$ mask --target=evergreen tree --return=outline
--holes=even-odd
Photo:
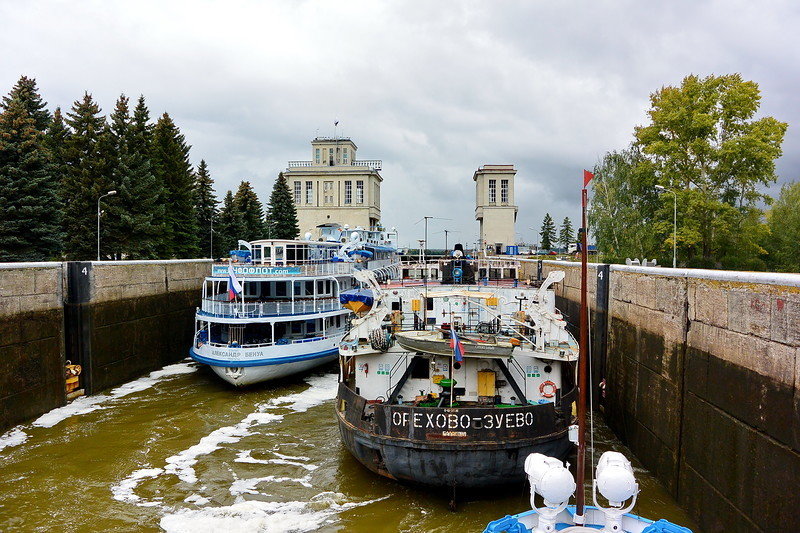
[[[196,172],[195,171],[194,194],[196,203],[195,208],[199,233],[200,248],[200,252],[203,256],[208,252],[213,259],[215,255],[211,247],[211,233],[213,229],[213,223],[216,221],[218,201],[214,193],[213,186],[214,183],[211,177],[205,160],[201,160]]]
[[[189,160],[190,147],[186,144],[185,139],[168,114],[164,113],[159,119],[154,129],[152,155],[155,174],[164,186],[163,202],[165,206],[164,223],[164,237],[161,248],[162,257],[190,258],[198,255],[198,240],[197,221],[194,211],[195,206],[193,173]]]
[[[556,229],[553,220],[547,212],[544,218],[540,233],[541,240],[540,243],[540,248],[543,249],[548,250],[552,248],[556,238]]]
[[[67,117],[67,123],[73,131],[65,142],[64,159],[69,171],[63,176],[62,187],[64,216],[63,221],[65,254],[69,260],[89,260],[95,258],[96,248],[97,199],[109,191],[110,181],[104,173],[105,167],[101,152],[100,139],[105,123],[104,117],[99,114],[101,110],[87,91],[82,99],[75,101]]]
[[[281,172],[276,180],[270,197],[267,217],[271,238],[276,239],[296,239],[299,233],[299,229],[296,209],[290,189],[286,180],[282,172]]]
[[[36,120],[30,113],[26,102],[20,97],[10,97],[3,100],[4,113],[0,114],[0,261],[32,261],[56,258],[60,244],[57,210],[57,185],[52,175],[48,152],[44,144],[42,130],[38,129]]]
[[[259,200],[249,181],[242,181],[234,197],[234,206],[240,215],[243,222],[243,233],[239,238],[243,240],[250,241],[265,238],[265,226],[263,205]]]
[[[237,248],[237,244],[244,232],[244,222],[240,212],[236,207],[233,193],[228,191],[223,201],[223,205],[219,212],[217,229],[215,232],[215,248],[221,251],[217,256],[227,255],[228,251]]]
[[[567,217],[565,217],[562,223],[559,234],[559,244],[565,249],[567,249],[569,245],[575,242],[575,236],[571,220]]]
[[[38,91],[36,80],[22,75],[8,95],[4,97],[0,106],[4,112],[7,110],[11,102],[16,99],[22,104],[28,116],[32,118],[34,122],[34,129],[40,132],[45,131],[49,126],[51,119],[50,113],[46,108],[46,104],[42,99]]]
[[[150,156],[153,142],[153,128],[150,122],[150,115],[143,96],[140,96],[134,109],[126,141],[127,150],[129,154],[129,167],[128,180],[123,183],[123,202],[126,207],[122,221],[124,230],[129,234],[126,252],[132,259],[150,259],[157,258],[163,236],[163,223],[165,211],[163,183],[155,176]]]
[[[51,163],[53,167],[53,173],[59,185],[67,171],[66,162],[64,158],[66,145],[70,132],[64,121],[60,106],[55,111],[44,138],[45,147],[47,148],[51,158]]]

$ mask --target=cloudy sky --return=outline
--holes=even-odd
[[[424,215],[453,219],[430,221],[431,246],[443,245],[444,229],[459,230],[456,239],[475,242],[473,170],[486,163],[516,164],[517,229],[522,240],[534,241],[546,211],[557,220],[579,218],[579,184],[583,167],[589,168],[607,151],[628,145],[634,126],[645,123],[650,93],[664,85],[676,85],[689,73],[704,75],[737,72],[761,85],[763,113],[790,123],[778,167],[779,183],[800,179],[800,110],[797,93],[800,82],[800,3],[793,1],[585,1],[454,1],[94,2],[48,2],[0,0],[0,92],[5,94],[22,74],[35,77],[49,106],[67,108],[88,89],[107,113],[121,92],[133,97],[144,94],[154,117],[168,110],[192,146],[192,161],[207,160],[220,196],[244,179],[251,180],[265,202],[275,178],[289,160],[311,159],[310,140],[317,135],[334,135],[333,120],[340,120],[338,133],[350,136],[359,147],[359,159],[383,159],[382,219],[387,226],[398,226],[402,244],[422,237],[422,224],[413,223]]]

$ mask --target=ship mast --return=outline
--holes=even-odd
[[[578,418],[578,446],[576,472],[577,489],[575,524],[582,524],[584,520],[585,496],[584,488],[585,472],[586,438],[587,396],[589,392],[588,381],[588,300],[587,294],[588,272],[587,260],[588,256],[586,211],[588,194],[585,182],[582,192],[581,256],[581,293],[579,319],[580,334],[579,339],[578,388],[577,414]]]

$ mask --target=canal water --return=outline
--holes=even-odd
[[[355,461],[341,445],[333,411],[337,380],[334,367],[300,377],[245,390],[233,390],[206,369],[188,361],[178,363],[100,395],[81,398],[0,436],[0,531],[164,531],[177,533],[228,532],[480,532],[488,521],[530,508],[527,488],[521,485],[503,495],[487,494],[485,500],[462,502],[456,512],[448,511],[448,494],[405,486],[374,476]],[[642,490],[636,511],[690,524],[687,518],[652,477],[637,466],[637,476]],[[597,450],[616,449],[627,452],[606,427],[598,426],[596,434]]]

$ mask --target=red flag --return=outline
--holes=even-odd
[[[584,170],[584,186],[582,187],[586,188],[591,180],[594,178],[594,174],[586,170]]]

